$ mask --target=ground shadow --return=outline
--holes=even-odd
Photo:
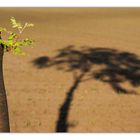
[[[64,102],[61,107],[60,107],[58,120],[56,126],[56,132],[67,132],[69,126],[67,121],[70,108],[74,93],[80,83],[88,80],[92,80],[92,79],[101,81],[110,85],[113,90],[118,94],[129,94],[129,95],[133,94],[137,94],[137,92],[133,90],[129,89],[128,89],[122,85],[123,83],[127,82],[134,88],[140,86],[140,58],[135,54],[127,52],[122,52],[115,49],[105,48],[97,48],[85,46],[82,46],[81,49],[76,49],[76,47],[72,45],[71,45],[59,50],[58,51],[57,55],[53,57],[43,56],[33,60],[33,64],[39,68],[43,68],[54,67],[58,69],[58,70],[62,70],[66,72],[73,72],[74,82],[72,86],[67,93],[66,98]]]
[[[66,97],[63,104],[62,105],[59,111],[59,116],[56,127],[56,132],[66,132],[68,131],[68,127],[70,126],[67,120],[68,118],[68,116],[72,100],[73,100],[73,95],[75,91],[78,87],[78,84],[79,86],[81,80],[84,75],[85,74],[81,74],[77,79],[76,78],[72,86],[66,94]]]

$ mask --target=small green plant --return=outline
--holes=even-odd
[[[0,27],[0,132],[10,132],[9,115],[8,110],[7,97],[4,83],[3,70],[3,56],[4,52],[12,52],[14,54],[23,55],[25,54],[22,49],[22,47],[27,46],[32,44],[34,42],[30,39],[28,38],[24,38],[24,39],[20,36],[22,35],[24,30],[29,27],[33,27],[34,25],[31,23],[25,23],[23,24],[19,22],[18,23],[14,17],[10,18],[13,30],[14,31],[10,31],[5,28]],[[2,37],[2,35],[6,35]],[[27,124],[30,125],[30,124],[31,123]],[[15,29],[17,30],[14,30]]]
[[[6,36],[9,36],[5,39],[0,38],[0,44],[2,44],[4,48],[4,51],[12,52],[14,54],[23,55],[25,54],[23,50],[22,49],[23,46],[28,46],[32,44],[33,42],[33,40],[28,38],[22,39],[21,35],[22,35],[24,30],[29,27],[33,27],[35,25],[31,23],[27,23],[27,22],[23,24],[19,22],[18,23],[14,17],[13,16],[10,20],[12,25],[12,28],[18,29],[17,30],[16,32],[10,31],[9,32],[6,28],[0,27],[0,33],[7,33],[6,34]],[[1,34],[0,35],[1,37]]]

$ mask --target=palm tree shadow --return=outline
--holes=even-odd
[[[67,132],[70,126],[68,123],[68,117],[71,105],[71,103],[74,97],[74,93],[75,91],[78,87],[81,82],[84,82],[88,80],[92,80],[95,79],[110,85],[115,92],[118,94],[135,95],[139,94],[136,91],[125,88],[122,84],[126,82],[130,82],[128,83],[134,88],[140,86],[140,60],[138,56],[132,53],[126,52],[122,52],[114,49],[106,48],[95,48],[86,46],[82,46],[80,50],[77,50],[73,44],[62,49],[58,50],[58,54],[55,56],[50,58],[45,56],[40,57],[34,60],[33,59],[33,64],[39,68],[45,68],[54,67],[59,70],[62,70],[66,72],[72,72],[74,76],[74,82],[72,86],[66,94],[66,97],[62,105],[59,110],[59,114],[58,119],[56,125],[56,132]],[[95,68],[99,66],[100,68],[98,69]],[[80,73],[77,77],[77,72]],[[84,78],[84,77],[89,77],[85,79]]]
[[[72,102],[75,90],[77,89],[80,83],[82,78],[84,75],[85,74],[81,74],[77,79],[76,78],[72,86],[66,94],[66,97],[63,104],[62,105],[59,110],[59,115],[56,127],[56,132],[66,132],[68,131],[68,127],[70,126],[68,122],[68,118],[69,112],[71,106],[71,102]]]

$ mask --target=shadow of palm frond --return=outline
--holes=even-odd
[[[133,90],[127,89],[121,85],[123,83],[128,81],[133,88],[140,86],[140,59],[136,54],[128,52],[122,52],[115,49],[105,48],[95,48],[86,46],[82,46],[80,50],[75,47],[76,46],[70,45],[60,50],[59,49],[56,56],[50,58],[47,56],[43,56],[33,60],[33,64],[39,68],[45,68],[54,67],[59,70],[61,70],[67,72],[72,72],[74,77],[74,81],[72,86],[67,93],[66,98],[59,111],[59,115],[56,127],[56,132],[67,132],[68,128],[68,123],[67,121],[68,115],[75,90],[76,90],[81,82],[86,82],[84,81],[95,79],[110,85],[113,90],[118,94],[137,94],[137,92]]]
[[[33,62],[36,67],[41,68],[45,68],[55,66],[58,70],[62,70],[68,72],[72,72],[74,73],[78,71],[81,73],[85,73],[85,71],[88,76],[89,74],[89,80],[94,79],[110,84],[117,94],[118,93],[129,93],[129,91],[128,91],[122,87],[121,86],[120,84],[126,81],[127,81],[134,87],[136,87],[140,85],[140,58],[136,55],[132,53],[126,52],[121,52],[117,50],[108,48],[91,48],[86,46],[82,47],[84,49],[78,50],[72,45],[71,45],[67,47],[59,50],[57,55],[52,58],[46,57],[48,56],[43,56],[34,60]],[[96,66],[101,66],[102,68],[95,71],[94,68],[96,68]]]

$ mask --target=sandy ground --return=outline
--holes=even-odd
[[[140,9],[110,8],[72,8],[48,8],[44,9],[36,8],[25,9],[17,8],[12,9],[0,8],[0,25],[9,28],[9,18],[12,16],[22,21],[28,21],[34,23],[35,27],[24,32],[25,34],[35,40],[34,48],[25,48],[27,55],[25,56],[16,56],[6,53],[4,60],[4,70],[5,82],[8,100],[11,130],[13,132],[54,132],[58,131],[77,132],[140,132],[140,69],[140,13]],[[88,60],[83,54],[85,53],[84,49],[92,50],[102,48],[99,52],[99,57],[97,58],[98,54],[96,54],[92,61]],[[100,77],[91,76],[94,72],[94,68],[97,72],[103,72],[99,69],[107,69],[113,71],[112,73],[104,74]],[[86,59],[80,67],[74,67],[71,64],[74,57],[81,62],[81,58]],[[85,63],[92,68],[87,72],[81,69]],[[124,66],[127,70],[123,72],[118,72],[116,69],[121,66],[121,71],[124,59]],[[122,59],[118,59],[121,53],[127,54]],[[78,73],[75,80],[73,74],[76,71]],[[85,76],[82,77],[77,77],[80,72]],[[53,64],[48,66],[48,58]],[[128,74],[128,67],[133,70]],[[122,92],[121,88],[127,91]],[[105,60],[107,56],[110,60]],[[95,50],[90,56],[94,55]],[[66,54],[68,50],[70,54]],[[116,88],[120,88],[117,92]],[[113,65],[116,68],[112,69]],[[72,69],[68,71],[69,68],[73,68]]]

